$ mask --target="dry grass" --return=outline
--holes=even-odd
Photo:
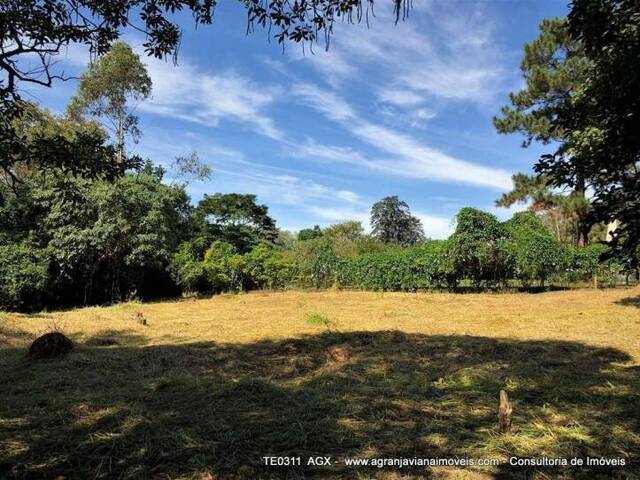
[[[351,478],[506,477],[634,477],[635,469],[540,469],[513,471],[508,466],[456,469],[350,469],[339,463],[329,469],[277,469],[261,466],[261,455],[331,455],[338,461],[343,457],[428,457],[591,456],[619,457],[638,466],[640,441],[640,289],[593,290],[587,289],[537,294],[416,294],[349,292],[319,292],[255,293],[147,304],[134,303],[34,315],[0,314],[0,478],[209,478]],[[66,359],[35,362],[24,357],[31,336],[53,328],[66,332],[79,346]],[[503,387],[514,401],[514,431],[505,437],[497,434],[497,393]],[[310,314],[321,314],[331,321],[331,330],[304,321]],[[146,327],[136,320],[139,311],[147,321]]]

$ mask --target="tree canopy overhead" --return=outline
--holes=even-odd
[[[12,175],[13,164],[6,153],[21,149],[25,143],[12,126],[13,119],[22,114],[23,106],[20,96],[21,84],[34,84],[51,86],[54,81],[68,78],[56,66],[58,56],[70,45],[85,45],[93,58],[106,54],[114,43],[127,31],[142,32],[145,36],[144,49],[147,54],[159,58],[171,56],[176,60],[182,32],[173,16],[182,12],[191,12],[195,26],[212,24],[218,0],[111,0],[107,2],[94,0],[5,0],[0,3],[0,155],[0,169],[4,175]],[[280,43],[313,43],[323,37],[327,48],[335,21],[358,22],[373,12],[374,0],[273,0],[266,2],[262,0],[239,0],[247,13],[247,32],[253,31],[256,26],[264,28]],[[406,15],[410,6],[410,0],[386,0],[392,2],[397,20]],[[60,146],[50,145],[55,149]]]
[[[160,58],[177,55],[182,30],[171,16],[182,11],[191,12],[195,25],[212,24],[218,0],[112,0],[108,2],[92,0],[4,0],[0,6],[0,67],[8,77],[0,82],[0,99],[15,98],[18,92],[18,83],[27,82],[50,86],[54,80],[64,78],[51,69],[56,56],[64,47],[74,44],[84,44],[97,56],[105,54],[116,40],[128,29],[145,33],[146,40],[143,45],[147,54]],[[328,44],[336,20],[358,22],[373,9],[374,0],[273,0],[266,2],[262,0],[239,0],[247,13],[247,31],[251,32],[257,26],[266,28],[279,43],[292,42],[314,42],[323,37]],[[393,5],[397,19],[406,15],[410,4],[409,0],[390,0]],[[38,59],[39,67],[27,69],[23,61],[27,56]]]
[[[555,186],[574,186],[576,182],[576,171],[583,171],[593,189],[593,206],[595,219],[603,222],[618,221],[620,226],[613,236],[613,247],[632,262],[637,262],[640,242],[640,115],[640,4],[635,0],[573,0],[568,20],[570,36],[583,44],[585,53],[591,64],[588,76],[581,88],[563,102],[553,120],[554,127],[571,133],[553,154],[545,155],[536,166],[536,170],[549,176]]]

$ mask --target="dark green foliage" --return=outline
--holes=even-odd
[[[558,186],[571,185],[575,180],[571,173],[578,164],[592,178],[594,217],[601,222],[620,221],[620,226],[613,237],[612,248],[626,263],[638,265],[638,253],[640,246],[640,119],[640,109],[640,3],[636,0],[574,0],[568,20],[571,35],[582,42],[587,57],[592,64],[588,80],[578,95],[566,102],[565,108],[558,112],[556,122],[558,126],[572,132],[571,142],[561,145],[555,154],[543,157],[537,166],[538,171],[551,175]]]
[[[532,141],[547,143],[554,141],[561,141],[567,136],[567,132],[553,121],[568,95],[578,89],[586,78],[590,63],[585,55],[582,43],[571,37],[567,27],[567,21],[563,18],[543,19],[540,25],[540,33],[537,39],[524,45],[524,56],[520,67],[526,86],[523,90],[509,95],[511,105],[502,107],[500,116],[494,117],[494,124],[499,133],[510,133],[519,132],[525,136],[524,146],[530,145]]]
[[[323,234],[321,229],[317,224],[312,228],[308,228],[300,230],[297,235],[297,239],[302,241],[320,237]]]
[[[513,276],[519,280],[523,286],[527,287],[537,280],[542,285],[553,274],[560,271],[563,265],[563,249],[561,244],[555,239],[536,215],[532,212],[521,212],[515,214],[505,225],[508,238],[505,247]]]
[[[293,256],[296,266],[298,284],[305,287],[310,286],[317,288],[327,288],[333,286],[336,282],[336,278],[337,274],[336,270],[340,262],[340,258],[336,253],[335,248],[329,238],[321,237],[309,241],[299,242],[295,245],[293,252]]]
[[[451,266],[448,241],[429,241],[419,246],[393,251],[360,255],[340,262],[338,268],[338,282],[341,287],[368,290],[393,290],[414,291],[420,289],[452,287],[458,282]]]
[[[206,250],[203,256],[199,254],[199,248],[195,248],[191,242],[184,242],[174,256],[171,267],[176,282],[187,292],[211,293],[261,288],[268,289],[278,289],[290,286],[293,282],[296,270],[293,262],[288,253],[265,243],[261,243],[244,255],[240,255],[232,245],[219,241],[214,241]]]
[[[277,249],[265,243],[261,243],[244,256],[244,266],[247,278],[253,288],[281,289],[292,285],[295,274],[295,265],[291,256],[290,252]]]
[[[600,283],[604,285],[615,285],[618,278],[625,270],[624,265],[620,262],[612,258],[602,259],[607,256],[608,251],[608,247],[602,244],[593,244],[585,248],[572,247],[567,250],[565,260],[566,261],[564,277],[567,282],[589,282]]]
[[[572,201],[578,221],[579,244],[588,244],[590,227],[595,223],[620,222],[613,236],[610,251],[627,264],[637,267],[640,235],[640,118],[637,113],[640,109],[640,30],[640,3],[636,0],[573,0],[568,18],[545,20],[541,25],[539,38],[526,46],[522,69],[527,88],[510,96],[512,106],[503,108],[501,117],[493,120],[500,133],[522,132],[525,136],[525,145],[534,140],[544,143],[557,142],[556,151],[542,156],[534,167],[536,173],[544,175],[554,187],[573,190],[575,197]],[[590,204],[586,200],[587,187],[593,191]]]
[[[373,205],[371,209],[371,219],[372,233],[375,238],[384,243],[393,243],[406,246],[413,245],[425,239],[422,225],[419,219],[411,215],[409,207],[407,203],[401,200],[396,196],[390,196],[384,198]]]
[[[15,208],[7,240],[24,238],[23,243],[3,246],[5,258],[11,258],[11,252],[23,252],[15,262],[16,274],[29,275],[30,280],[7,273],[3,278],[0,296],[13,300],[1,302],[8,308],[35,308],[46,305],[106,302],[135,296],[176,294],[176,289],[172,287],[165,269],[183,234],[188,206],[188,199],[183,189],[164,185],[161,178],[144,172],[128,174],[114,182],[77,179],[59,172],[55,175],[37,173],[25,178],[20,196],[13,197],[7,207]],[[17,212],[30,212],[17,223]],[[42,264],[45,255],[48,260],[46,269]],[[20,290],[28,293],[19,295]]]
[[[260,242],[274,242],[278,234],[275,222],[268,214],[268,206],[257,204],[255,195],[231,193],[227,194],[219,194],[205,195],[198,205],[195,212],[197,219],[203,231],[203,235],[210,239],[220,239],[231,244],[241,253],[245,253]]]
[[[464,208],[456,216],[457,224],[455,232],[450,238],[450,252],[454,271],[458,273],[459,278],[466,278],[471,280],[475,286],[479,287],[482,283],[495,284],[503,282],[508,278],[507,263],[505,246],[507,241],[505,227],[500,224],[494,215],[471,208]]]
[[[30,310],[39,308],[43,306],[43,301],[46,296],[46,288],[49,283],[49,256],[47,250],[41,250],[25,243],[0,245],[0,309],[21,310]]]
[[[558,115],[584,87],[592,65],[585,53],[583,43],[570,35],[566,18],[554,18],[541,21],[539,37],[524,46],[524,57],[521,64],[522,75],[526,85],[524,89],[509,96],[511,105],[501,108],[501,116],[494,118],[494,124],[499,133],[521,133],[525,138],[522,146],[527,147],[534,141],[547,145],[552,142],[565,143],[571,141],[573,132],[557,122]],[[533,201],[532,209],[553,209],[562,216],[575,217],[573,233],[576,245],[587,245],[589,241],[589,232],[594,220],[590,216],[590,207],[585,193],[590,181],[590,174],[580,164],[573,164],[567,172],[574,179],[569,186],[572,191],[568,197],[554,193],[549,187],[554,179],[544,175],[538,178],[520,174],[514,176],[515,190],[503,196],[497,203],[506,206],[515,202],[529,199]]]

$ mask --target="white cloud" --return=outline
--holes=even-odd
[[[417,141],[412,137],[388,128],[364,122],[353,129],[353,133],[369,144],[374,146],[390,155],[399,157],[396,159],[371,162],[374,167],[395,175],[437,181],[465,183],[488,187],[498,190],[505,190],[511,187],[511,174],[507,171],[491,167],[487,167],[475,164],[455,158]]]
[[[253,168],[251,173],[238,169],[217,168],[216,171],[222,174],[243,179],[249,181],[254,192],[264,198],[268,198],[270,202],[287,205],[311,207],[319,201],[329,201],[333,203],[340,201],[350,205],[362,205],[363,203],[358,194],[350,190],[332,187],[310,180],[287,174],[275,174],[264,171],[257,171]]]
[[[328,52],[320,51],[307,63],[323,74],[331,86],[336,84],[336,77],[353,82],[365,78],[369,81],[371,72],[375,71],[375,80],[385,86],[378,89],[378,96],[381,101],[400,107],[414,107],[425,101],[430,96],[447,100],[466,101],[481,103],[489,102],[504,89],[503,79],[506,75],[501,61],[502,55],[495,38],[492,19],[484,13],[484,5],[450,1],[446,9],[428,7],[414,9],[408,20],[395,24],[392,12],[388,8],[378,12],[370,30],[366,25],[338,24]]]
[[[368,165],[368,160],[359,152],[347,147],[342,147],[319,144],[314,139],[308,139],[306,144],[296,145],[292,153],[293,156],[299,158],[309,158],[307,157],[322,159],[334,162],[357,165]]]
[[[402,107],[408,107],[420,105],[425,101],[424,97],[410,90],[403,90],[393,87],[391,88],[383,89],[379,90],[378,95],[379,99],[383,102]]]
[[[171,117],[215,127],[223,120],[230,120],[243,124],[267,137],[278,140],[283,138],[283,134],[276,126],[274,121],[264,112],[276,99],[279,90],[255,84],[249,79],[229,69],[215,75],[201,70],[183,59],[179,67],[157,59],[146,59],[147,67],[153,82],[153,95],[151,100],[141,104],[140,109],[159,115]]]
[[[453,233],[454,227],[454,222],[452,218],[442,217],[416,212],[412,214],[418,218],[419,218],[422,223],[425,236],[432,239],[442,239],[446,238]]]
[[[297,84],[293,91],[302,102],[322,113],[328,118],[339,123],[352,134],[367,144],[383,152],[386,158],[382,160],[371,160],[352,150],[333,146],[320,146],[314,143],[309,143],[298,150],[297,155],[301,152],[329,160],[358,164],[392,175],[436,181],[463,183],[487,187],[502,191],[511,188],[511,174],[505,170],[479,165],[450,156],[417,140],[413,137],[390,128],[375,124],[359,118],[348,103],[333,93],[311,84]]]
[[[309,211],[321,219],[334,223],[346,221],[350,220],[354,220],[362,222],[364,227],[368,229],[368,218],[369,212],[366,210],[359,210],[351,208],[329,207],[312,206]]]
[[[327,90],[321,89],[312,84],[306,83],[297,83],[292,88],[292,93],[301,99],[307,104],[323,114],[328,118],[335,121],[346,121],[356,116],[351,106],[336,95]]]

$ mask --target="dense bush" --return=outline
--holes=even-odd
[[[26,244],[11,244],[9,245],[0,245],[0,309],[20,309],[29,310],[42,307],[46,294],[46,289],[49,282],[49,259],[46,251],[40,250]]]
[[[455,231],[450,238],[449,254],[453,263],[453,269],[459,278],[469,279],[477,288],[484,282],[491,285],[504,282],[509,277],[509,263],[506,250],[507,232],[494,215],[471,208],[464,208],[456,215],[457,223]]]
[[[399,290],[414,291],[418,289],[449,287],[455,286],[457,279],[452,268],[449,251],[450,245],[445,241],[429,241],[419,246],[377,253],[365,254],[342,260],[338,265],[337,272],[338,284],[342,287],[369,290]]]
[[[590,282],[613,286],[624,270],[623,265],[614,259],[605,259],[607,250],[607,246],[600,244],[593,244],[586,247],[568,247],[566,250],[563,279],[566,283],[571,284],[579,282]]]
[[[460,287],[493,288],[510,285],[528,287],[552,282],[566,284],[595,281],[602,285],[614,284],[623,268],[618,262],[603,260],[607,248],[599,244],[583,248],[561,246],[533,212],[522,212],[502,224],[491,214],[466,207],[458,213],[456,230],[448,240],[428,241],[409,247],[378,241],[364,232],[359,222],[346,222],[287,241],[260,239],[260,228],[253,230],[251,242],[238,242],[234,225],[223,230],[209,223],[198,207],[191,207],[183,186],[163,184],[163,170],[150,164],[111,180],[74,177],[62,172],[32,173],[25,177],[18,194],[5,191],[0,213],[0,309],[25,309],[117,301],[125,298],[175,295],[181,292],[214,293],[255,289],[310,288],[342,288],[409,291]],[[257,206],[265,216],[267,207]]]
[[[337,268],[340,262],[340,257],[336,254],[334,245],[327,237],[323,236],[311,240],[298,242],[293,246],[292,255],[296,268],[295,283],[300,286],[305,287],[326,288],[334,286],[337,280]]]
[[[505,225],[507,236],[505,247],[511,267],[510,272],[514,278],[518,279],[524,287],[530,287],[536,280],[542,286],[549,277],[562,269],[565,255],[561,244],[555,239],[536,215],[532,212],[518,212]]]
[[[265,243],[261,243],[244,256],[244,266],[246,278],[249,283],[250,288],[282,289],[291,286],[295,277],[295,265],[289,252],[277,249]]]

